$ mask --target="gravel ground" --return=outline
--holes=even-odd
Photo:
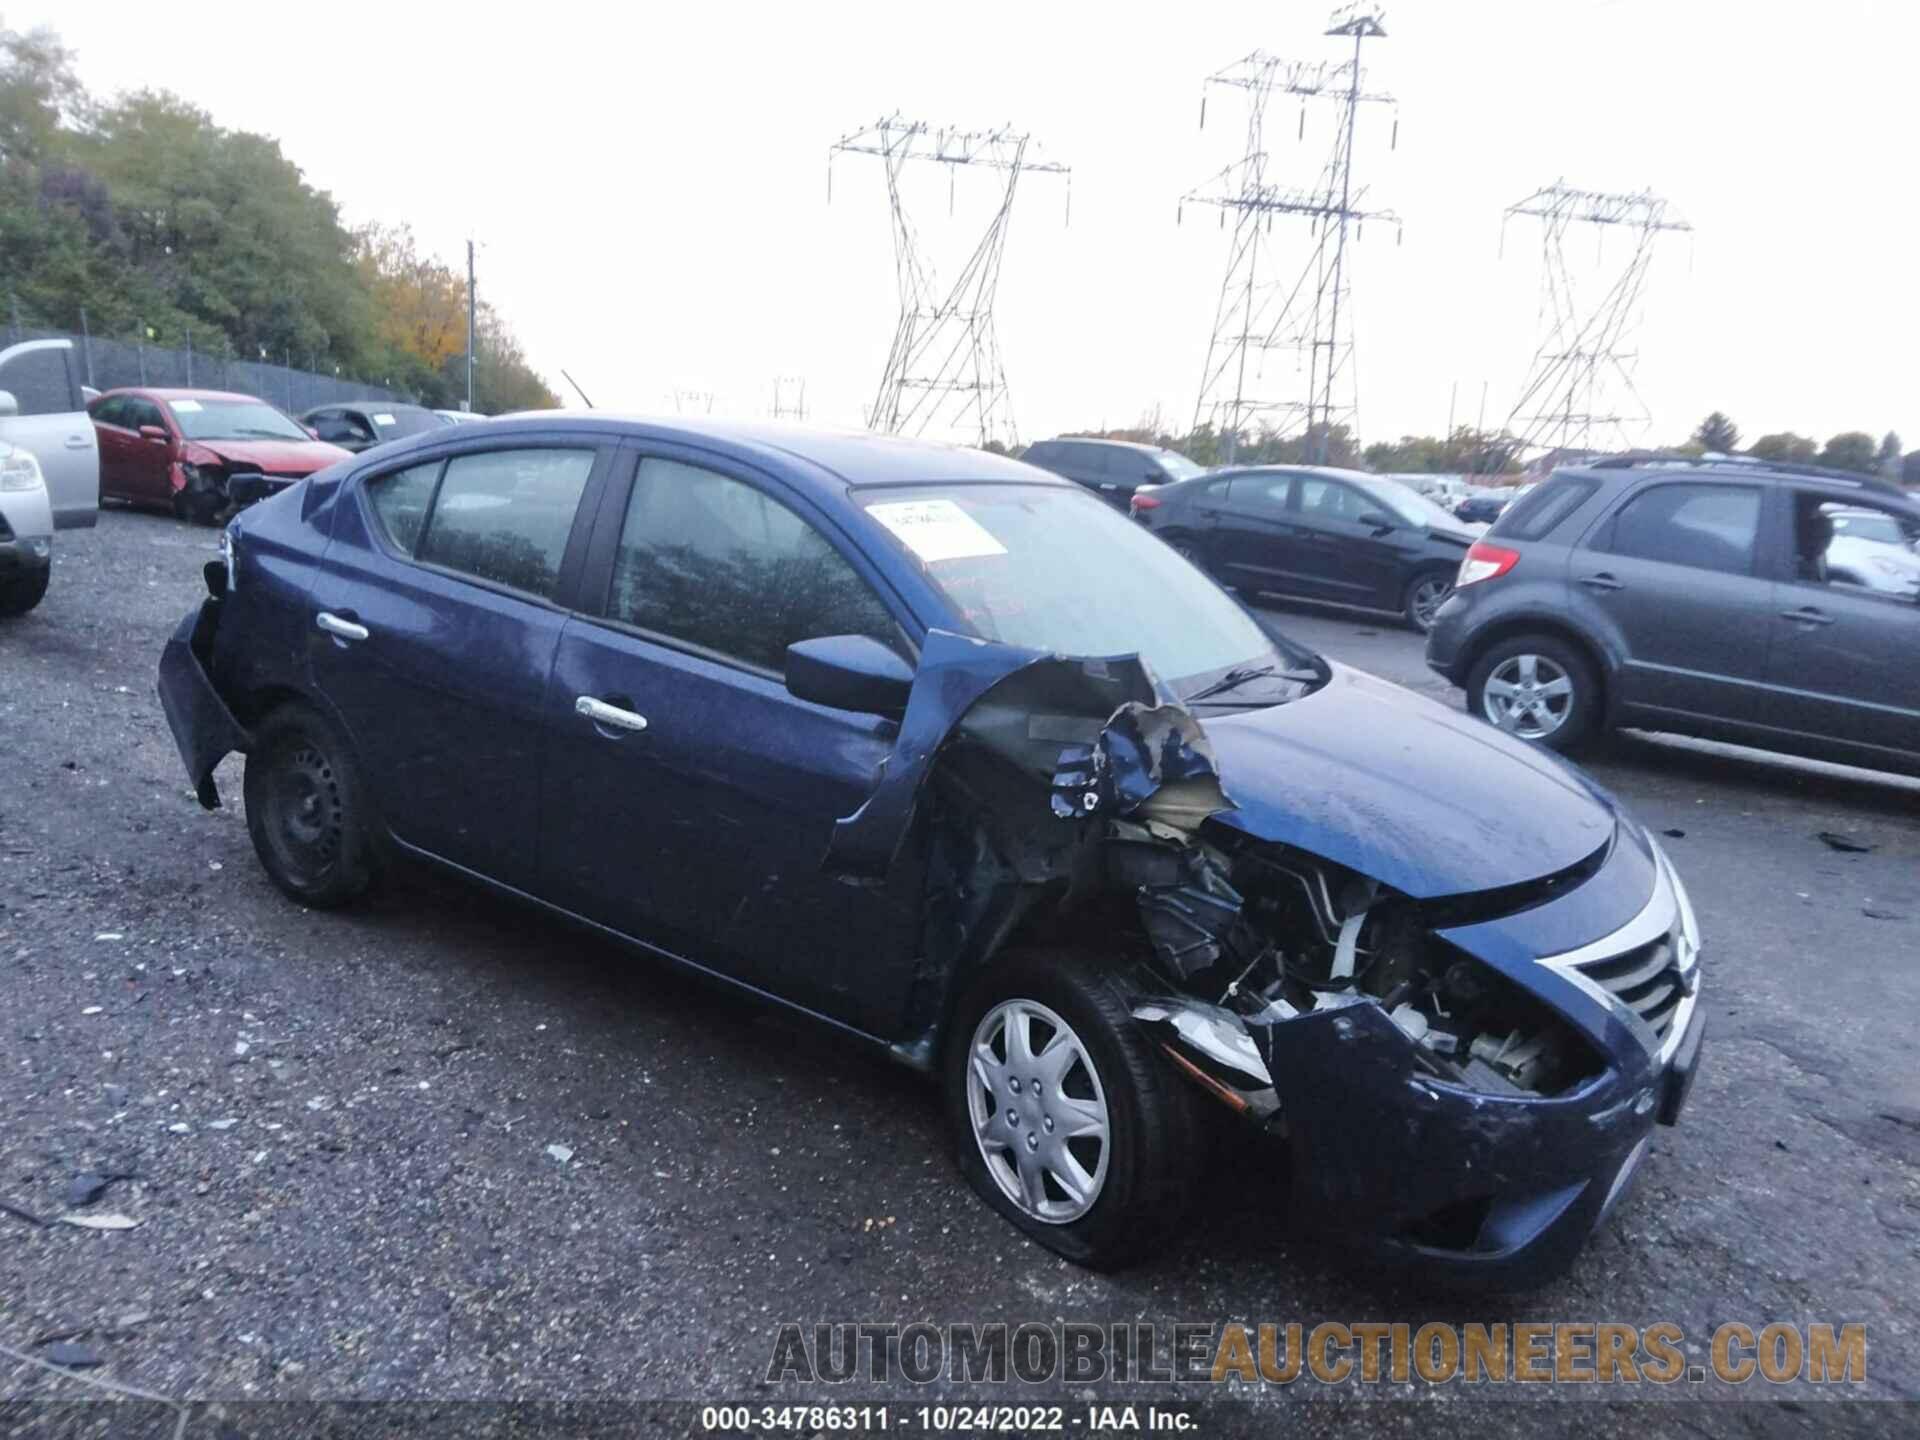
[[[1025,1243],[970,1196],[952,1170],[935,1095],[914,1077],[777,1016],[754,1012],[557,924],[440,880],[412,876],[350,914],[304,913],[272,889],[254,860],[238,807],[239,761],[218,776],[232,807],[209,816],[193,803],[152,687],[164,635],[197,598],[212,532],[116,510],[95,531],[62,535],[48,601],[0,635],[0,1201],[36,1216],[123,1214],[138,1228],[100,1232],[0,1213],[0,1345],[44,1355],[59,1342],[86,1347],[115,1379],[169,1396],[204,1398],[768,1398],[762,1380],[780,1322],[1607,1320],[1680,1323],[1695,1353],[1723,1320],[1866,1323],[1869,1397],[1920,1399],[1914,1299],[1920,1295],[1920,1092],[1911,1039],[1920,983],[1920,785],[1657,740],[1621,741],[1592,767],[1666,842],[1691,886],[1707,938],[1708,1052],[1684,1125],[1660,1133],[1636,1191],[1565,1280],[1520,1298],[1460,1298],[1412,1276],[1374,1273],[1315,1237],[1290,1233],[1267,1176],[1223,1164],[1188,1235],[1153,1262],[1115,1277],[1084,1273]],[[1381,622],[1289,609],[1275,622],[1333,656],[1438,691],[1412,636]],[[74,1396],[76,1383],[0,1357],[0,1396]],[[1689,1410],[1753,1428],[1761,1406]],[[86,1207],[66,1194],[84,1176],[114,1180]],[[1521,1406],[1502,1406],[1479,1433],[1528,1425]],[[1825,830],[1871,848],[1842,854],[1815,838]],[[1685,1384],[1681,1400],[1753,1395]],[[1644,1429],[1644,1414],[1626,1409],[1601,1429]],[[1278,1404],[1310,1397],[1305,1384],[1259,1397]],[[1810,1433],[1828,1422],[1787,1411],[1783,1423]],[[1848,1423],[1891,1424],[1899,1406]]]

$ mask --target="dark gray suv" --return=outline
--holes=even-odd
[[[1427,647],[1428,665],[1466,691],[1471,710],[1511,734],[1563,751],[1613,725],[1680,732],[1870,767],[1920,774],[1920,602],[1873,586],[1830,564],[1835,513],[1868,511],[1890,518],[1904,541],[1890,546],[1889,562],[1920,544],[1920,503],[1889,482],[1823,470],[1745,462],[1629,459],[1562,471],[1509,508],[1464,558],[1453,594],[1437,614]]]
[[[1102,439],[1059,438],[1035,443],[1022,454],[1022,460],[1079,483],[1125,513],[1136,490],[1202,475],[1206,468],[1177,452],[1146,444]]]

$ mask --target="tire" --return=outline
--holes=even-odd
[[[1110,1270],[1135,1260],[1156,1244],[1186,1211],[1201,1171],[1203,1122],[1198,1095],[1140,1033],[1108,966],[1078,952],[1048,949],[1010,952],[968,987],[954,1014],[943,1064],[943,1087],[960,1170],[982,1199],[1033,1240],[1084,1267]],[[1012,1030],[1021,1028],[1041,1054],[1031,1075],[1010,1074],[1004,1062]],[[1093,1109],[1104,1113],[1105,1140],[1087,1134],[1053,1142],[1049,1137],[1089,1118]],[[1075,1182],[1093,1181],[1078,1198],[1061,1184],[1064,1154],[1079,1167]],[[1040,1205],[1016,1198],[1033,1170],[1040,1170]],[[1078,1052],[1062,1070],[1045,1034]],[[981,1134],[1007,1136],[1007,1145],[993,1149]],[[1018,1168],[1022,1154],[1033,1158],[1028,1172]],[[1050,1146],[1057,1169],[1047,1170]]]
[[[256,727],[245,767],[243,787],[248,831],[262,865],[278,888],[297,902],[313,908],[333,908],[354,900],[367,889],[374,876],[374,857],[369,834],[370,817],[355,757],[338,729],[310,707],[295,703],[281,706]]]
[[[34,609],[45,596],[50,582],[50,567],[23,572],[0,582],[0,618],[11,618],[21,616]]]
[[[1402,612],[1407,624],[1418,633],[1425,634],[1431,630],[1434,622],[1434,614],[1452,592],[1453,584],[1453,572],[1444,570],[1429,570],[1413,576],[1403,595]]]
[[[1593,737],[1601,721],[1601,691],[1594,665],[1582,649],[1564,640],[1547,634],[1525,634],[1500,641],[1479,656],[1469,671],[1466,687],[1470,711],[1508,733],[1560,752],[1571,752]],[[1530,680],[1538,689],[1503,695],[1500,686],[1523,686]]]

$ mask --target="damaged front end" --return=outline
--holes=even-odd
[[[1481,1271],[1543,1273],[1572,1257],[1630,1180],[1656,1117],[1672,1123],[1698,1052],[1697,937],[1671,866],[1623,821],[1594,852],[1541,878],[1465,894],[1415,897],[1308,850],[1220,821],[1236,808],[1205,729],[1136,658],[1080,661],[936,633],[930,636],[893,755],[868,803],[838,826],[826,865],[849,881],[876,883],[913,836],[927,847],[926,919],[907,1058],[927,1062],[957,989],[1013,935],[1103,954],[1132,996],[1132,1014],[1179,1071],[1252,1127],[1289,1147],[1297,1219],[1383,1238],[1388,1249]],[[1628,927],[1594,919],[1645,899]],[[1557,953],[1553,938],[1571,932],[1585,945]],[[1259,774],[1234,774],[1226,782],[1259,786]]]
[[[180,621],[164,647],[159,665],[158,692],[168,724],[201,806],[208,810],[218,809],[221,803],[213,777],[215,766],[229,753],[249,751],[252,740],[214,684],[212,677],[212,648],[228,588],[230,559],[223,558],[204,567],[209,597]],[[231,536],[222,534],[223,553],[231,543]]]

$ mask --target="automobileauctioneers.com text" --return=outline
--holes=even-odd
[[[788,1323],[780,1328],[765,1375],[767,1383],[988,1383],[1292,1384],[1305,1378],[1323,1385],[1365,1384],[1490,1385],[1516,1384],[1665,1386],[1683,1382],[1864,1384],[1868,1342],[1863,1324],[1724,1323],[1710,1334],[1703,1359],[1689,1360],[1682,1326],[1575,1321],[1479,1324],[1360,1322],[1261,1324],[970,1324]]]

